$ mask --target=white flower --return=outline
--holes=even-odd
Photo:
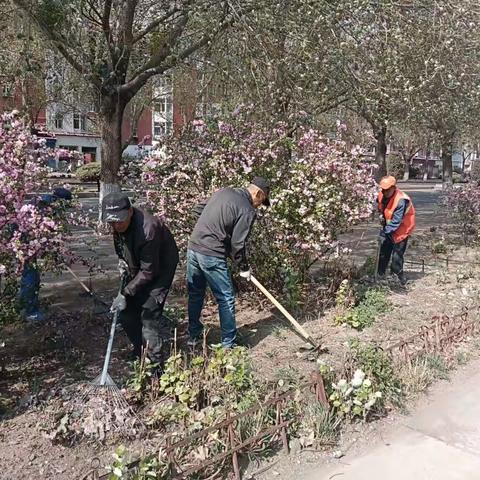
[[[362,384],[364,380],[365,376],[365,374],[362,370],[358,369],[357,369],[354,374],[354,376],[351,382],[351,383],[354,388],[358,388],[363,385]]]

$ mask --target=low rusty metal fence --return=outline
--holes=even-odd
[[[388,347],[385,350],[395,362],[402,362],[411,365],[413,360],[419,357],[431,354],[445,354],[446,351],[465,339],[469,335],[474,335],[478,327],[478,322],[472,316],[468,310],[464,310],[460,315],[450,317],[446,315],[433,317],[430,324],[421,327],[419,332]]]
[[[285,451],[289,451],[288,433],[289,427],[293,420],[285,418],[284,411],[287,401],[291,399],[298,394],[299,389],[291,389],[282,393],[274,393],[271,399],[263,403],[256,405],[237,415],[226,414],[224,419],[216,424],[177,441],[172,441],[171,437],[167,437],[156,453],[161,456],[167,462],[171,480],[181,480],[188,479],[190,475],[201,472],[212,466],[221,465],[226,459],[231,463],[235,480],[241,480],[242,476],[239,460],[239,455],[268,438],[271,443],[278,443]],[[228,440],[225,451],[191,465],[185,468],[177,458],[177,452],[183,448],[193,447],[197,441],[222,431],[227,433]],[[273,425],[267,426],[250,438],[242,438],[236,427],[241,420],[259,413],[272,409],[275,414],[275,420]],[[318,402],[328,408],[328,400],[322,376],[317,372],[312,372],[309,382],[300,387],[300,391],[305,395],[310,392]],[[107,480],[110,474],[98,475],[99,466],[97,463],[82,480]],[[139,465],[139,459],[127,465],[129,469],[133,469]]]
[[[288,452],[289,448],[288,438],[289,428],[293,420],[285,418],[284,410],[288,401],[298,394],[299,389],[291,389],[283,393],[274,393],[273,397],[264,403],[260,403],[237,415],[226,414],[223,420],[210,427],[176,441],[169,436],[155,453],[167,461],[171,480],[184,480],[213,466],[217,466],[228,460],[231,464],[235,480],[241,480],[242,476],[239,460],[241,454],[247,453],[249,449],[267,439],[272,443],[276,443]],[[394,362],[410,365],[416,358],[430,354],[444,354],[467,337],[476,333],[478,329],[477,321],[467,309],[462,314],[451,317],[445,316],[434,316],[428,325],[422,326],[419,332],[384,349]],[[222,431],[226,433],[227,443],[224,451],[195,463],[183,467],[177,457],[177,452],[183,448],[194,447],[199,440]],[[275,415],[274,425],[267,426],[251,438],[242,438],[236,428],[241,420],[267,410],[273,408]],[[310,391],[318,402],[328,408],[329,404],[322,376],[317,372],[312,372],[309,381],[300,388],[304,396]],[[98,462],[82,480],[106,480],[110,474],[99,475],[100,466]],[[138,466],[140,461],[136,460],[128,465],[129,470]]]

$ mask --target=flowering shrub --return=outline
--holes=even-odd
[[[333,407],[339,416],[355,417],[359,417],[366,419],[378,400],[382,398],[382,392],[373,390],[372,383],[361,369],[357,369],[354,374],[353,378],[349,381],[342,379],[335,384],[332,384],[333,391],[329,398]]]
[[[474,236],[478,236],[478,228],[480,224],[480,187],[476,181],[471,183],[450,189],[446,192],[445,201],[446,205],[456,221],[460,224],[462,236],[465,244]]]
[[[220,122],[214,125],[207,125],[199,121],[182,135],[168,139],[162,149],[153,152],[144,165],[143,183],[147,186],[147,200],[154,213],[165,216],[180,246],[185,248],[195,220],[191,212],[196,203],[206,200],[217,189],[227,186],[245,187],[254,174],[269,178],[272,186],[271,208],[260,211],[250,242],[251,263],[258,276],[279,290],[284,290],[286,284],[301,285],[313,258],[324,255],[336,247],[338,235],[370,215],[375,193],[375,185],[369,166],[362,162],[359,148],[350,148],[342,141],[326,140],[318,131],[299,128],[293,135],[283,123],[267,128],[241,118],[235,118],[230,123]]]
[[[35,194],[41,186],[46,174],[44,163],[45,150],[42,143],[35,136],[31,135],[14,113],[0,115],[0,271],[3,287],[15,285],[17,277],[27,263],[42,259],[43,268],[55,269],[66,254],[65,239],[68,232],[66,217],[61,214],[61,209],[54,209],[39,202],[29,200],[29,195]],[[14,288],[9,288],[2,293],[3,298],[8,290],[10,298],[14,296]],[[5,297],[1,302],[5,306]]]

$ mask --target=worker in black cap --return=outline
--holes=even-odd
[[[256,216],[256,209],[262,205],[269,206],[270,186],[264,178],[255,177],[247,188],[225,188],[218,191],[210,198],[202,210],[196,207],[196,213],[201,212],[189,241],[187,255],[187,277],[189,297],[188,302],[189,330],[189,345],[194,347],[202,335],[203,325],[200,320],[207,285],[209,286],[219,306],[222,345],[227,348],[235,347],[237,340],[237,333],[235,317],[235,302],[234,289],[226,258],[231,257],[239,267],[241,277],[250,280],[250,269],[247,258],[246,245],[248,237]]]
[[[169,354],[172,325],[167,318],[162,315],[165,302],[173,280],[179,257],[177,246],[173,237],[163,220],[132,206],[127,194],[119,192],[106,195],[102,203],[102,221],[109,223],[113,230],[115,250],[119,258],[119,268],[122,275],[122,289],[113,302],[112,310],[118,310],[120,322],[133,345],[133,355],[138,358],[141,354],[143,344],[146,348],[146,353],[149,359],[161,367]]]

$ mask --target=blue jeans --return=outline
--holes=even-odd
[[[41,278],[40,277],[40,273],[35,262],[27,262],[24,267],[20,283],[19,296],[20,306],[24,309],[27,316],[38,315],[39,313],[39,294]]]
[[[193,251],[189,249],[187,253],[187,278],[189,295],[188,302],[189,328],[189,334],[192,339],[199,338],[203,331],[203,325],[200,320],[201,311],[203,307],[207,284],[209,286],[218,304],[221,330],[222,345],[225,347],[231,347],[235,345],[236,338],[235,303],[234,289],[226,259],[218,257],[204,255]]]

